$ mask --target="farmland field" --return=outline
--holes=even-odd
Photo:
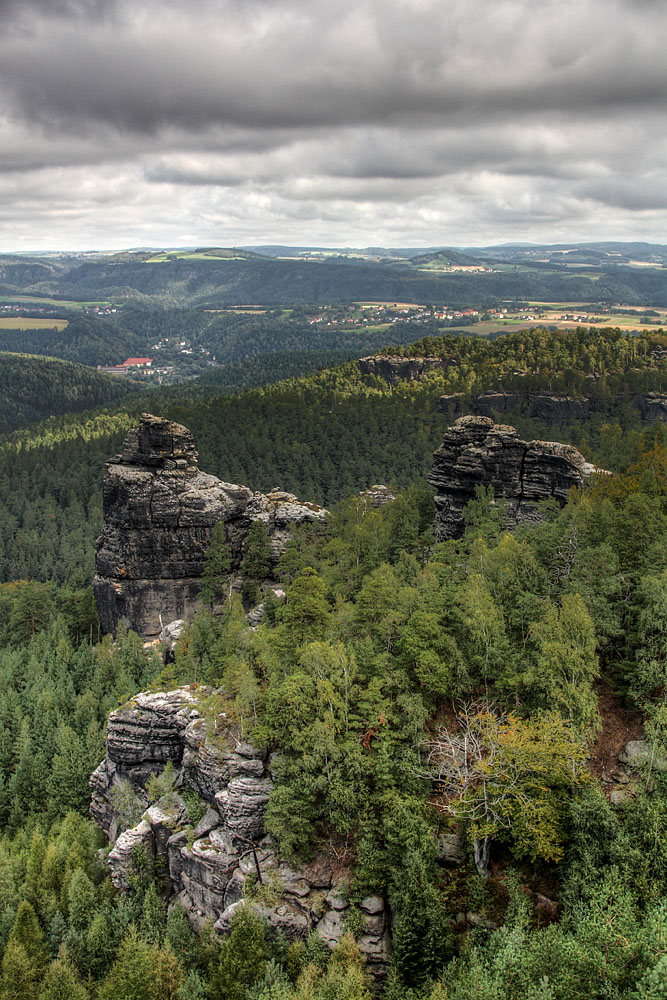
[[[60,331],[66,328],[68,324],[68,320],[59,318],[41,317],[32,317],[8,316],[6,317],[0,317],[0,330],[35,330],[52,329],[56,328]]]

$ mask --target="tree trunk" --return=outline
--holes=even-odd
[[[488,869],[490,849],[490,841],[488,836],[481,839],[475,837],[474,844],[474,857],[475,865],[479,874],[485,878],[488,876]]]

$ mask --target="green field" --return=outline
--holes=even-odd
[[[241,255],[227,255],[180,251],[174,252],[162,252],[148,259],[144,262],[149,264],[167,262],[180,259],[215,261],[217,262],[231,260],[246,260],[247,258]]]
[[[108,307],[113,304],[109,301],[81,301],[58,299],[47,297],[41,297],[33,295],[0,295],[0,303],[7,303],[11,304],[60,307],[64,309],[80,310],[86,307]]]
[[[65,319],[46,317],[31,317],[10,316],[6,317],[0,317],[0,330],[35,330],[50,329],[57,328],[60,332],[67,327],[69,321]]]

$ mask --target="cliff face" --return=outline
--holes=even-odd
[[[476,486],[493,487],[495,497],[506,504],[509,528],[539,519],[537,503],[552,496],[563,505],[572,486],[581,487],[594,469],[573,446],[539,441],[524,442],[513,427],[495,423],[488,417],[466,416],[458,419],[445,433],[442,445],[435,451],[433,466],[428,480],[436,490],[436,538],[440,541],[458,537],[464,532],[463,508],[474,496]]]
[[[507,413],[512,413],[543,422],[548,426],[561,427],[571,422],[588,420],[593,412],[591,398],[554,393],[488,391],[473,400],[471,407],[473,414],[495,418]],[[645,395],[620,395],[603,409],[610,416],[617,407],[627,404],[636,408],[643,423],[650,424],[667,419],[667,394],[652,392]],[[437,406],[438,411],[451,418],[460,413],[465,400],[462,393],[441,396]]]
[[[365,377],[372,376],[383,379],[393,386],[402,381],[412,381],[434,371],[448,368],[451,363],[449,359],[438,357],[426,357],[418,358],[395,356],[384,356],[380,355],[366,357],[359,360],[360,374]]]
[[[213,525],[223,521],[236,567],[241,562],[244,539],[253,520],[263,520],[270,532],[274,559],[278,559],[292,525],[324,518],[326,512],[312,504],[301,504],[293,495],[276,491],[268,495],[253,492],[246,487],[223,482],[198,470],[193,437],[187,427],[144,413],[139,426],[128,434],[121,454],[108,463],[103,486],[103,530],[96,547],[96,571],[93,588],[103,631],[114,632],[121,621],[146,638],[159,635],[163,623],[188,616],[194,611],[201,584],[203,564]]]
[[[93,817],[114,845],[108,858],[115,887],[127,889],[134,848],[141,845],[149,859],[161,859],[166,870],[167,892],[183,906],[195,928],[206,919],[213,919],[217,931],[226,932],[236,909],[244,898],[265,917],[270,927],[292,939],[307,937],[314,929],[332,949],[342,935],[351,873],[332,854],[318,851],[312,861],[295,870],[281,862],[264,830],[264,816],[272,783],[272,758],[241,738],[238,728],[208,706],[214,703],[210,689],[181,688],[167,693],[140,694],[109,717],[106,756],[91,778]],[[361,902],[362,935],[358,943],[372,974],[380,979],[386,973],[391,947],[389,918],[382,899],[373,895]],[[174,785],[150,805],[147,791],[151,775],[160,775],[171,760]],[[186,789],[197,794],[201,819],[192,824],[184,797],[179,793]]]

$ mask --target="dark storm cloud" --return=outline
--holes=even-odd
[[[390,234],[386,207],[391,204],[396,236],[423,233],[424,242],[466,241],[466,227],[498,239],[519,237],[531,220],[595,220],[628,231],[633,214],[655,209],[654,230],[663,226],[667,180],[664,111],[667,94],[667,4],[624,0],[343,0],[165,0],[48,0],[16,3],[0,2],[3,48],[0,64],[0,196],[12,197],[22,224],[68,202],[93,233],[100,204],[112,200],[141,234],[157,210],[156,243],[177,233],[207,236],[228,223],[250,242],[261,218],[271,223],[273,240],[295,228],[302,240],[312,231],[304,223],[317,218],[333,240],[346,219],[374,243],[373,232]]]

